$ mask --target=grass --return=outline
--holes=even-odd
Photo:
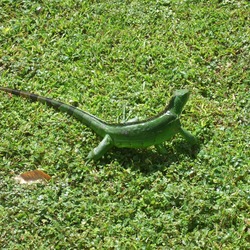
[[[110,122],[119,122],[124,118],[149,117],[161,111],[169,99],[173,90],[187,87],[192,93],[181,118],[184,127],[197,136],[202,144],[196,158],[189,154],[189,145],[179,135],[166,144],[167,155],[159,155],[154,148],[143,150],[112,149],[101,161],[85,164],[85,158],[90,150],[98,144],[99,140],[90,130],[73,119],[37,103],[32,103],[20,98],[0,93],[0,160],[0,249],[231,249],[250,249],[249,143],[250,139],[249,120],[250,40],[249,1],[238,0],[186,1],[169,0],[149,1],[101,1],[54,1],[20,1],[2,0],[0,4],[0,85],[29,91],[77,105],[82,109]],[[52,176],[53,180],[46,185],[39,184],[30,186],[15,185],[12,177],[24,171],[42,169]]]

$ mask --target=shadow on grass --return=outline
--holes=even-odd
[[[168,167],[174,163],[180,162],[182,160],[187,157],[191,159],[195,159],[200,149],[200,144],[192,147],[188,144],[182,141],[177,141],[166,146],[166,154],[162,154],[156,151],[153,147],[145,149],[116,149],[114,148],[112,153],[111,153],[110,157],[117,160],[122,167],[127,168],[132,168],[133,171],[139,171],[145,174],[151,174],[157,171],[165,172]],[[100,163],[106,165],[107,163],[107,159],[104,158]]]

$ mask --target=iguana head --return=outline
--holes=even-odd
[[[182,90],[177,90],[175,91],[173,96],[170,101],[169,105],[166,107],[166,111],[170,111],[175,114],[179,116],[181,113],[183,109],[183,108],[188,100],[190,94],[189,90],[185,89],[180,89]]]

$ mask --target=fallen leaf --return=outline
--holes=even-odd
[[[50,176],[44,172],[40,170],[35,170],[31,171],[25,172],[13,178],[18,182],[18,183],[23,184],[43,183],[49,181],[51,178],[51,176]]]

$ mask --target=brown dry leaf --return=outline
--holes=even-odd
[[[42,183],[44,183],[50,180],[51,178],[51,176],[50,176],[44,172],[40,170],[35,170],[31,171],[25,172],[13,178],[19,183],[21,184],[25,184]]]

